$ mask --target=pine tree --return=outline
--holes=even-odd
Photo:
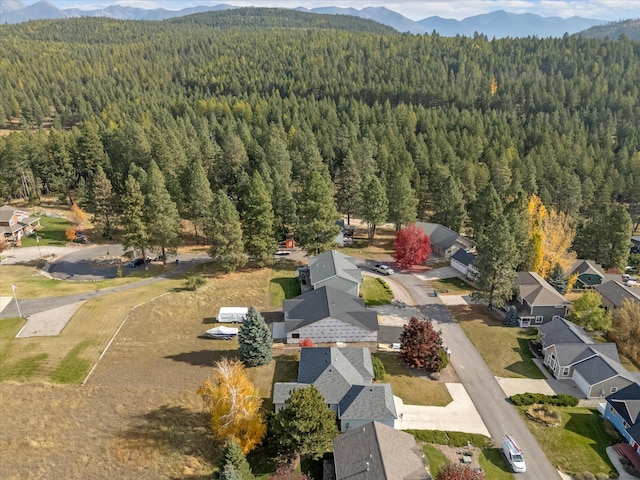
[[[133,175],[129,175],[125,183],[125,191],[122,197],[122,206],[123,210],[120,219],[120,224],[123,230],[123,239],[122,244],[125,249],[134,248],[141,251],[143,258],[146,258],[146,251],[149,245],[149,238],[150,238],[145,220],[145,200],[139,182],[135,179]]]
[[[470,213],[470,218],[473,228],[474,238],[477,239],[481,237],[488,225],[497,220],[502,213],[503,208],[502,203],[493,185],[489,183],[471,206]]]
[[[520,319],[518,314],[517,311],[514,306],[511,306],[507,312],[503,320],[503,324],[507,326],[515,327],[519,326]]]
[[[305,455],[317,460],[326,452],[331,450],[333,440],[338,433],[335,414],[327,405],[324,398],[314,385],[308,387],[295,389],[285,403],[285,407],[271,417],[270,428],[270,438],[279,454],[291,457]]]
[[[364,186],[362,195],[363,199],[362,216],[363,220],[368,224],[368,239],[371,243],[374,238],[377,226],[385,222],[388,215],[388,202],[386,194],[382,185],[377,177],[373,176]]]
[[[456,181],[449,175],[444,181],[438,191],[435,200],[435,212],[430,219],[431,222],[440,224],[454,231],[459,232],[464,224],[466,214],[465,203],[460,183]]]
[[[400,230],[402,226],[416,221],[416,212],[418,201],[409,180],[408,176],[400,171],[395,170],[392,174],[391,182],[387,190],[388,208],[388,220],[395,224],[396,231]]]
[[[94,213],[93,222],[96,229],[102,231],[103,237],[110,237],[111,233],[113,218],[115,216],[114,197],[112,189],[112,184],[99,164],[96,168],[96,173],[93,182],[93,195]]]
[[[566,294],[568,286],[568,282],[566,277],[560,264],[556,263],[550,275],[546,278],[547,282],[557,290],[562,295]]]
[[[241,222],[237,211],[235,207],[224,191],[220,190],[215,196],[211,205],[210,214],[209,218],[205,227],[205,231],[210,243],[210,248],[209,253],[212,258],[218,261],[223,269],[228,272],[233,271],[246,264],[246,256],[244,253]]]
[[[481,254],[477,258],[474,264],[478,270],[478,290],[472,294],[475,300],[487,301],[489,311],[495,307],[502,307],[513,295],[513,284],[517,275],[515,269],[518,258],[514,239],[509,230],[509,226],[503,216],[487,228],[484,235],[479,239],[478,250]]]
[[[180,236],[180,220],[178,210],[176,205],[172,200],[166,188],[164,178],[156,163],[152,160],[150,164],[149,170],[144,190],[145,196],[145,220],[150,238],[152,244],[160,246],[163,262],[166,263],[166,256],[167,252],[175,252],[181,241]]]
[[[314,170],[307,175],[298,205],[298,239],[301,246],[310,254],[317,254],[329,249],[340,228],[335,224],[339,217],[335,205],[331,188],[327,181],[319,171]]]
[[[350,150],[348,150],[341,166],[336,175],[336,197],[338,206],[342,212],[347,215],[347,225],[350,225],[350,219],[352,214],[359,212],[362,204],[361,177],[359,169]]]
[[[243,476],[233,465],[227,463],[224,467],[220,473],[219,472],[218,480],[247,480],[247,477]]]
[[[204,231],[204,225],[209,214],[209,208],[213,199],[213,194],[204,169],[200,160],[195,160],[190,168],[189,173],[188,191],[186,193],[186,199],[188,214],[194,225],[194,231],[196,244],[199,244],[198,229],[202,232]]]
[[[243,200],[243,235],[245,242],[245,251],[256,260],[258,266],[272,265],[276,248],[273,227],[274,217],[270,195],[259,172],[255,171]]]
[[[218,465],[220,474],[218,479],[228,478],[238,478],[242,480],[249,480],[254,478],[249,464],[244,454],[240,445],[236,439],[232,438],[225,443],[221,453]],[[229,466],[232,469],[234,474],[239,475],[236,477],[224,477],[223,475]]]
[[[248,367],[254,367],[269,364],[272,359],[272,339],[270,331],[262,316],[254,307],[250,307],[245,320],[241,326],[238,333],[239,351],[239,356],[244,365]]]

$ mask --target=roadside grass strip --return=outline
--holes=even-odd
[[[458,320],[461,327],[487,364],[494,376],[505,378],[520,378],[545,379],[544,375],[534,363],[529,348],[529,341],[536,337],[535,330],[503,326],[501,322],[487,313],[483,305],[468,305],[464,306],[448,306],[452,316]]]
[[[365,302],[365,306],[376,306],[389,304],[393,297],[393,292],[387,283],[381,278],[373,277],[366,275],[363,278],[363,283],[360,290],[361,295]]]
[[[605,430],[602,418],[597,409],[581,407],[555,407],[562,415],[561,425],[554,427],[548,427],[540,423],[528,419],[525,413],[528,407],[515,407],[524,419],[526,424],[553,465],[565,472],[571,474],[584,473],[614,475],[615,470],[606,453],[606,448],[616,442],[615,438],[609,435]]]

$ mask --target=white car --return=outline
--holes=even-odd
[[[381,274],[388,275],[392,275],[394,272],[394,270],[388,266],[383,264],[378,264],[373,267],[373,271],[374,271]]]

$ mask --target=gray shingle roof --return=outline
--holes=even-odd
[[[462,249],[458,249],[452,256],[451,258],[457,261],[463,265],[468,266],[473,264],[475,260],[475,254],[469,252]]]
[[[520,297],[532,306],[545,306],[570,305],[570,302],[538,274],[534,272],[518,272],[517,284],[519,288]]]
[[[362,285],[362,274],[360,270],[357,266],[354,259],[334,250],[330,250],[309,259],[310,279],[312,285],[315,285],[330,278],[337,276]]]
[[[611,404],[613,408],[617,411],[628,424],[632,425],[636,424],[640,427],[640,384],[634,382],[628,386],[606,397],[607,402]]]
[[[604,277],[605,273],[600,265],[592,261],[588,260],[581,259],[577,259],[571,269],[569,275],[576,273],[579,275],[586,273],[601,276],[599,277]]]
[[[294,390],[298,388],[303,388],[309,386],[308,384],[295,383],[291,382],[280,382],[274,383],[273,390],[273,404],[284,404]]]
[[[332,317],[358,327],[371,331],[378,331],[378,320],[376,311],[366,309],[362,299],[349,294],[329,287],[324,286],[318,289],[307,292],[293,299],[288,299],[283,302],[283,310],[285,314],[285,328],[287,333],[311,324],[328,317]]]
[[[589,384],[593,385],[614,377],[618,375],[631,381],[633,380],[628,371],[617,362],[604,355],[597,355],[574,365],[573,368],[582,375]]]
[[[640,296],[624,285],[616,281],[611,280],[599,285],[594,286],[594,289],[599,292],[601,296],[605,298],[614,305],[618,307],[626,300],[640,301]]]
[[[474,243],[470,240],[462,236],[458,233],[442,225],[428,222],[416,222],[417,227],[418,226],[429,236],[431,244],[436,246],[444,251],[459,242],[461,248],[465,248],[467,249],[475,247]]]
[[[594,343],[590,336],[579,326],[563,318],[555,319],[548,323],[539,326],[538,330],[543,336],[543,344],[546,346],[557,344],[576,344],[574,343],[590,344]]]
[[[426,480],[430,478],[423,462],[423,456],[412,435],[406,433],[376,422],[372,422],[344,433],[334,439],[334,458],[337,480]]]
[[[339,407],[340,417],[342,421],[353,419],[389,420],[395,420],[397,416],[391,388],[390,384],[372,384],[370,385],[359,385],[353,386],[339,402]]]

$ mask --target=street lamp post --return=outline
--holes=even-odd
[[[39,258],[42,258],[40,246],[40,242],[39,241],[41,237],[36,233],[36,240],[38,248],[39,256]]]
[[[12,289],[14,298],[18,312],[20,318],[22,318],[22,317],[19,305],[16,294],[16,290],[17,286],[16,284],[12,284]]]

